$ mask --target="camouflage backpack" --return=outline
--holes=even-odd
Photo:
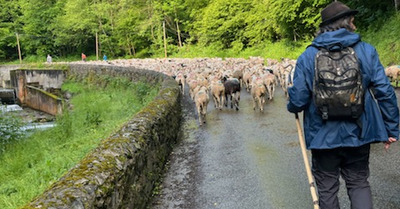
[[[362,74],[356,53],[352,47],[348,47],[344,48],[340,47],[340,50],[331,51],[321,47],[315,57],[315,71],[313,89],[313,96],[318,112],[324,120],[333,119],[357,119],[362,114],[364,107],[364,96],[365,92],[362,83]]]

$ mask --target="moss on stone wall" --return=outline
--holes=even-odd
[[[36,208],[105,208],[109,209],[120,208],[145,208],[151,196],[155,183],[161,176],[167,157],[172,150],[172,146],[177,140],[181,122],[180,92],[177,83],[171,78],[157,72],[140,69],[106,66],[78,65],[71,65],[67,76],[81,81],[94,82],[99,75],[120,76],[128,76],[133,81],[144,80],[149,83],[161,83],[161,89],[153,101],[139,112],[115,134],[109,137],[64,176],[33,201],[24,207],[25,209]]]

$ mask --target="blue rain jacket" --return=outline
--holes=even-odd
[[[345,29],[341,29],[335,31],[322,33],[313,40],[312,44],[318,47],[326,47],[339,42],[344,47],[353,46],[359,60],[363,78],[363,85],[366,90],[365,95],[365,100],[364,111],[358,123],[351,121],[323,121],[321,117],[318,113],[312,95],[314,71],[314,58],[318,50],[316,47],[308,47],[300,56],[297,61],[294,76],[293,86],[288,89],[289,99],[287,106],[288,111],[295,113],[304,111],[303,119],[304,131],[307,149],[329,149],[339,147],[357,147],[369,143],[387,141],[389,136],[398,139],[399,133],[399,113],[396,95],[385,73],[375,48],[369,44],[362,42],[359,34],[350,32]]]

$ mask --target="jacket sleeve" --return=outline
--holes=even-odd
[[[308,73],[306,72],[311,72],[306,68],[307,64],[304,58],[304,53],[303,56],[300,56],[296,64],[293,81],[293,86],[289,88],[288,89],[289,100],[287,106],[287,110],[290,112],[295,113],[303,111],[309,104],[311,100],[311,90],[309,86],[307,83],[311,84],[309,83],[311,82],[307,82],[310,78],[311,77],[310,73],[306,74]]]
[[[373,92],[384,120],[385,126],[389,136],[398,139],[399,133],[399,112],[396,95],[394,89],[391,85],[385,73],[384,68],[380,62],[378,55],[374,48],[371,59],[373,74],[371,80],[373,87]]]

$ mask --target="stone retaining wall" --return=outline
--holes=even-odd
[[[29,209],[38,208],[77,209],[86,209],[99,208],[110,209],[145,208],[151,197],[154,186],[161,176],[164,165],[173,145],[177,140],[181,121],[180,92],[177,83],[171,78],[157,72],[131,68],[104,66],[80,65],[71,65],[67,75],[80,79],[89,79],[93,76],[101,75],[120,76],[128,77],[133,81],[144,80],[150,83],[161,83],[161,89],[155,99],[138,113],[116,133],[105,140],[94,150],[89,154],[77,165],[32,202],[22,208]]]

